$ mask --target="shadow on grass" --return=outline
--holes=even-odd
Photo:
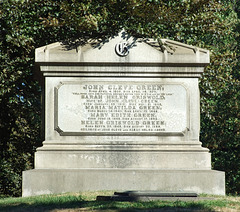
[[[150,212],[165,211],[200,211],[213,212],[214,210],[202,202],[185,202],[181,201],[169,202],[163,201],[141,202],[128,202],[106,201],[88,201],[84,200],[80,197],[76,197],[78,198],[74,200],[65,200],[60,198],[53,201],[46,201],[46,199],[38,200],[39,199],[33,200],[29,200],[22,202],[13,201],[9,203],[0,204],[0,211],[19,212],[26,212],[31,211],[35,212],[50,211],[54,211],[54,212],[63,210],[68,211],[113,211],[117,212],[146,211]]]

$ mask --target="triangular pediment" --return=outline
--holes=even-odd
[[[121,31],[118,35],[103,42],[94,40],[90,41],[84,45],[80,46],[76,46],[69,48],[69,46],[60,42],[47,45],[36,49],[36,62],[42,63],[47,62],[74,63],[78,62],[85,63],[144,63],[183,64],[209,64],[209,51],[207,50],[166,39],[161,39],[155,40],[151,39],[135,38],[128,35],[125,31]],[[123,51],[128,51],[127,53]]]

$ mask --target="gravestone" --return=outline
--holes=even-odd
[[[43,83],[45,113],[44,122],[45,139],[42,147],[38,148],[35,154],[35,169],[23,172],[23,196],[69,192],[107,190],[115,190],[122,191],[126,190],[176,192],[178,191],[225,195],[225,177],[224,172],[211,170],[211,155],[207,148],[203,148],[199,140],[200,122],[200,103],[198,83],[205,66],[209,64],[209,51],[166,39],[157,40],[145,39],[137,39],[127,35],[123,30],[119,35],[103,42],[91,41],[85,45],[72,48],[61,43],[55,43],[36,49],[36,64],[37,70]]]

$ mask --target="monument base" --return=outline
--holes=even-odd
[[[38,148],[35,154],[35,169],[86,169],[90,168],[95,169],[125,168],[129,169],[150,169],[173,170],[177,169],[182,170],[211,170],[211,155],[208,149],[201,147],[201,142],[181,142],[179,141],[177,145],[170,142],[165,144],[137,145],[94,145],[79,145],[75,144],[69,145],[57,145],[44,143],[43,147]]]
[[[88,191],[111,190],[126,191],[135,190],[142,191],[140,190],[173,192],[180,191],[202,193],[220,195],[225,195],[225,176],[224,172],[212,170],[171,170],[149,169],[118,169],[120,168],[112,169],[96,169],[35,169],[23,172],[23,190],[22,197],[46,194]]]

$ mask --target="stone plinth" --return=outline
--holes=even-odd
[[[35,169],[23,172],[23,196],[75,191],[98,190],[118,190],[181,191],[225,195],[225,173],[211,170],[211,156],[207,148],[203,148],[199,140],[200,118],[200,109],[198,79],[204,71],[204,67],[209,63],[209,51],[169,40],[156,41],[122,36],[126,32],[122,32],[117,36],[107,42],[99,43],[93,42],[77,48],[70,48],[59,43],[52,44],[36,49],[36,61],[38,72],[42,74],[42,78],[45,101],[45,140],[42,147],[38,148],[35,154]]]
[[[83,169],[35,169],[23,173],[24,182],[23,183],[24,191],[23,195],[27,196],[58,193],[68,192],[114,190],[127,191],[145,190],[158,191],[166,191],[170,192],[183,191],[187,192],[192,191],[199,193],[225,195],[225,191],[222,186],[225,182],[224,173],[222,172],[211,170],[171,170],[149,169],[130,169],[126,168],[120,169]]]

